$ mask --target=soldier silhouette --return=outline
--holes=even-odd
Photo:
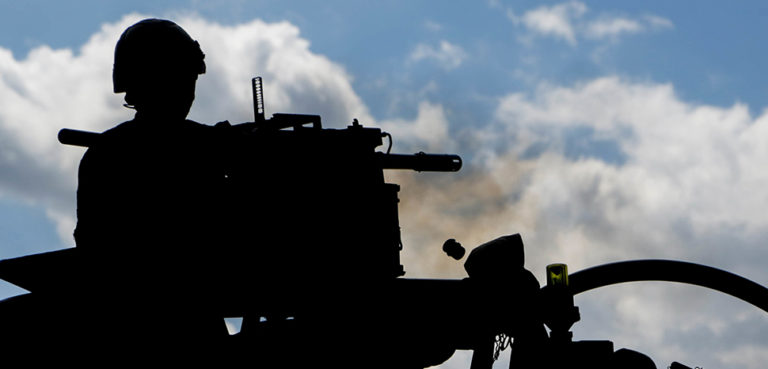
[[[218,278],[225,266],[214,245],[221,245],[215,234],[220,234],[219,199],[224,181],[219,140],[223,129],[185,120],[194,99],[197,76],[205,72],[204,55],[199,46],[181,27],[168,20],[146,19],[131,26],[121,36],[116,46],[113,79],[115,93],[125,93],[126,106],[136,110],[135,118],[102,133],[84,155],[80,164],[77,197],[77,226],[74,233],[76,244],[75,252],[56,256],[58,265],[65,265],[66,273],[42,271],[47,285],[44,292],[17,296],[0,303],[0,333],[13,341],[10,351],[22,358],[46,362],[70,359],[77,362],[84,360],[139,363],[161,357],[190,363],[213,358],[228,333],[219,308],[212,303],[220,300]],[[36,355],[35,350],[57,348],[55,353]]]
[[[114,93],[125,93],[125,105],[136,110],[135,118],[106,131],[86,152],[80,164],[77,197],[77,226],[74,233],[76,244],[91,275],[84,277],[83,285],[99,291],[100,298],[94,306],[96,315],[105,314],[115,330],[136,335],[130,344],[153,350],[163,346],[168,337],[202,347],[210,347],[213,340],[227,335],[223,320],[210,303],[217,300],[216,274],[223,265],[215,252],[219,200],[215,196],[222,193],[224,174],[220,163],[217,128],[185,119],[195,98],[195,88],[198,75],[205,73],[204,55],[199,46],[181,27],[168,20],[146,19],[131,26],[121,36],[116,46],[113,74]]]

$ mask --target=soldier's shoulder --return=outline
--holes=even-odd
[[[231,126],[227,121],[216,123],[215,125],[205,124],[190,120],[186,120],[184,125],[182,126],[183,134],[199,140],[208,141],[214,140],[215,141],[227,136],[228,133]]]
[[[101,134],[102,138],[108,140],[118,140],[124,137],[139,134],[137,133],[143,129],[137,120],[129,120],[121,123],[112,128],[105,131]]]
[[[185,126],[186,128],[198,130],[203,132],[208,131],[208,132],[213,131],[217,131],[226,128],[231,127],[231,124],[227,121],[222,121],[212,125],[210,124],[206,124],[187,119],[185,122]]]

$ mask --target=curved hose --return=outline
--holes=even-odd
[[[619,283],[642,281],[665,281],[685,283],[705,287],[731,295],[768,312],[768,288],[735,274],[715,268],[693,263],[668,260],[635,260],[606,264],[583,270],[572,274],[568,277],[570,290],[575,295],[593,289]]]

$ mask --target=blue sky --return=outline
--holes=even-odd
[[[201,42],[210,71],[199,80],[197,102],[189,117],[202,122],[250,120],[249,76],[265,76],[267,112],[319,113],[329,126],[342,127],[355,118],[393,133],[396,152],[455,152],[465,157],[465,167],[459,175],[392,173],[389,179],[402,185],[400,210],[405,248],[402,257],[409,277],[462,277],[461,265],[446,259],[437,248],[446,238],[456,238],[469,247],[504,234],[520,232],[526,242],[529,268],[541,276],[546,263],[567,262],[573,271],[605,262],[637,258],[675,258],[718,266],[767,285],[768,221],[763,210],[768,199],[768,114],[768,76],[765,72],[768,5],[758,1],[737,2],[489,1],[473,2],[397,1],[375,4],[346,1],[87,1],[69,2],[0,0],[0,258],[72,246],[77,163],[83,150],[58,146],[54,136],[61,127],[102,130],[131,117],[110,89],[111,51],[122,29],[145,16],[175,19]],[[661,368],[675,360],[704,367],[758,368],[768,359],[768,319],[751,307],[695,288],[649,284],[610,288],[579,299],[584,319],[573,329],[578,339],[613,339],[619,347],[635,348],[652,356]],[[466,356],[459,356],[444,367],[466,367]],[[19,292],[9,286],[0,286],[2,297]]]

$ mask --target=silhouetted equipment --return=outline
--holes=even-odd
[[[263,86],[261,77],[254,77],[252,80],[252,89],[254,112],[254,122],[258,124],[262,124],[265,120],[265,111],[263,93]],[[319,115],[318,117],[318,123],[319,121]]]
[[[442,249],[449,256],[456,260],[460,260],[465,254],[465,250],[463,246],[454,239],[449,239],[444,242]]]
[[[389,135],[376,128],[364,127],[356,121],[345,129],[324,129],[318,115],[276,114],[265,120],[262,80],[256,77],[253,81],[255,122],[232,125],[221,122],[212,144],[221,150],[224,193],[216,194],[227,212],[210,215],[226,219],[219,244],[211,246],[212,252],[228,254],[231,264],[229,270],[200,270],[229,280],[221,301],[200,301],[216,307],[221,317],[244,317],[242,330],[230,342],[236,363],[266,367],[300,368],[311,366],[405,368],[421,368],[442,363],[458,349],[474,350],[471,369],[489,369],[501,349],[512,345],[511,368],[558,368],[575,367],[606,368],[656,368],[648,356],[626,349],[614,350],[612,341],[573,341],[570,329],[580,318],[573,295],[612,283],[645,280],[661,280],[695,284],[728,293],[768,311],[768,289],[741,277],[697,264],[658,260],[634,261],[605,265],[569,275],[566,264],[551,264],[547,269],[547,284],[544,288],[525,267],[523,240],[518,234],[499,237],[473,249],[463,265],[469,277],[461,280],[407,279],[400,261],[401,242],[398,209],[398,185],[384,182],[384,169],[454,172],[463,166],[460,156],[418,153],[407,155],[375,151]],[[68,284],[77,283],[78,257],[76,248],[0,261],[0,278],[30,290],[32,295],[55,296]],[[58,135],[61,143],[86,147],[98,143],[100,134],[62,128]],[[466,250],[453,238],[443,243],[443,251],[458,261]]]

